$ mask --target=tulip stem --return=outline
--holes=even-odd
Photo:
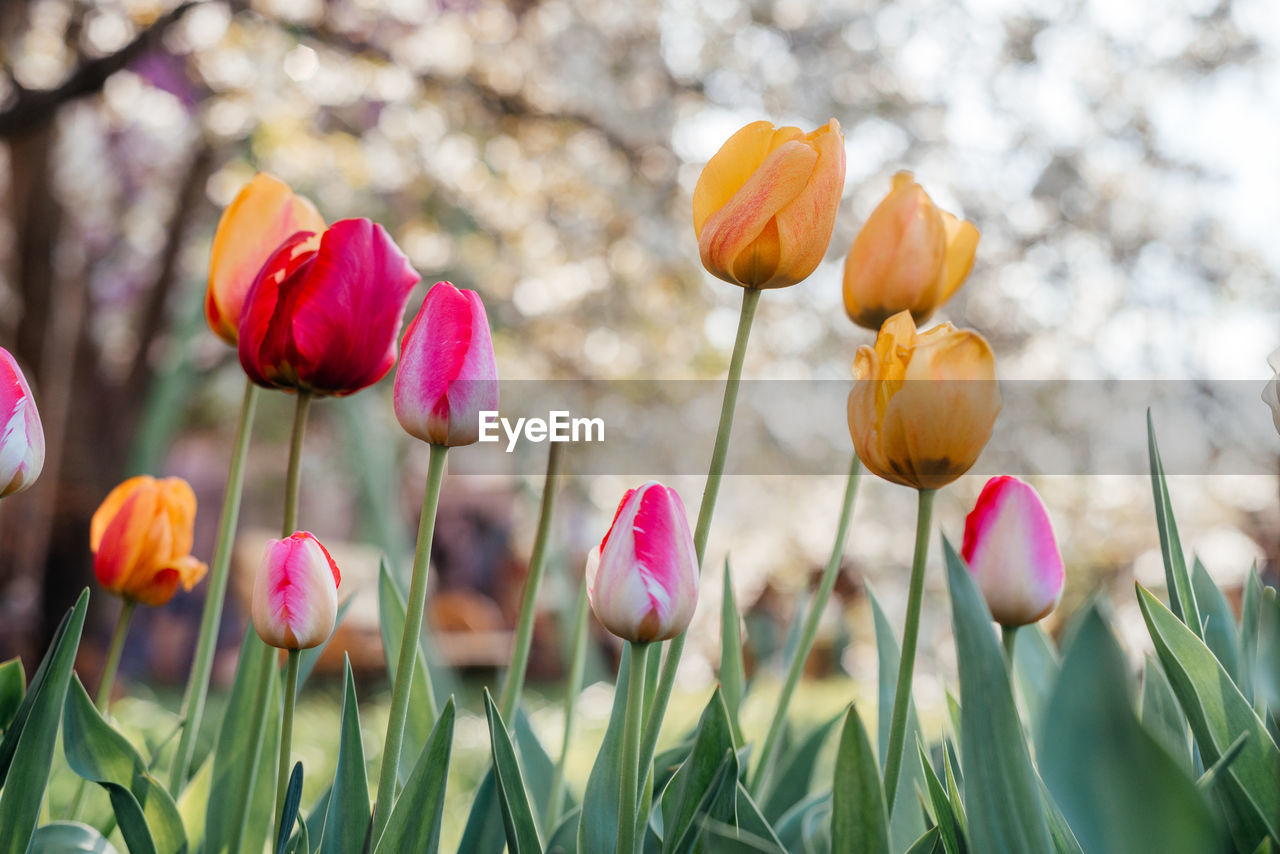
[[[561,443],[551,442],[549,451],[539,516],[515,639],[512,661],[508,670],[500,702],[500,714],[504,721],[513,721],[524,683],[532,638],[538,593],[545,567],[546,549],[552,522],[556,490],[559,476]]]
[[[729,368],[714,447],[694,534],[695,553],[700,572],[702,566],[720,484],[723,474],[747,345],[761,289],[745,288],[736,337]],[[641,767],[646,768],[652,760],[687,636],[683,632],[670,641],[655,694],[646,720],[640,753]],[[654,645],[655,666],[659,645]]]
[[[304,434],[312,396],[310,392],[300,389],[297,393],[297,398],[290,445],[290,453],[287,472],[282,537],[287,538],[297,530],[298,500],[300,481],[300,471]]]
[[[109,703],[130,623],[137,604],[134,600],[124,598],[109,645],[103,672],[96,696],[96,707],[105,714]]]
[[[230,558],[237,528],[244,481],[246,455],[258,396],[258,386],[246,379],[244,393],[223,500],[195,653],[182,708],[183,726],[170,773],[170,793],[176,798],[185,782],[203,716],[229,577]]]
[[[261,657],[250,729],[255,735],[251,740],[251,748],[245,759],[239,790],[227,794],[235,799],[235,809],[231,823],[232,835],[226,850],[232,854],[239,854],[250,817],[250,807],[261,761],[267,707],[271,691],[271,680],[276,677],[277,649],[257,641],[261,647]],[[214,793],[215,798],[223,793]],[[249,642],[256,641],[255,635]]]
[[[435,522],[447,456],[448,446],[431,444],[428,473],[419,524],[408,604],[395,676],[391,709],[386,732],[374,816],[374,831],[371,838],[375,846],[386,826],[395,797],[410,691],[419,648],[427,589],[427,576]],[[426,711],[434,722],[437,715],[433,697],[427,689],[429,707]]]
[[[589,605],[585,580],[580,586],[574,619],[574,629],[571,644],[572,654],[564,703],[564,726],[561,751],[554,769],[549,800],[544,825],[548,828],[557,827],[563,801],[565,772],[568,752],[573,734],[574,715],[577,697],[580,691],[585,667]]]
[[[847,478],[837,530],[831,553],[816,594],[807,612],[798,644],[793,654],[780,696],[775,706],[770,726],[750,786],[750,791],[758,796],[769,781],[772,763],[794,693],[815,639],[821,617],[834,588],[842,561],[847,536],[860,478],[861,468],[860,462],[855,453]]]
[[[276,828],[276,838],[280,836],[283,809],[290,771],[291,745],[294,713],[299,673],[300,650],[289,648],[285,676],[283,717],[282,721],[275,806]]]
[[[907,716],[911,698],[911,688],[919,629],[919,624],[929,543],[933,502],[936,493],[935,489],[919,489],[918,494],[918,508],[915,544],[901,656],[894,701],[885,771],[885,793],[887,812],[891,816],[904,753]]]
[[[1018,626],[1002,626],[1001,628],[1003,645],[1011,674],[1014,666],[1015,646]]]
[[[634,854],[639,850],[637,828],[639,821],[638,815],[639,740],[643,714],[645,687],[645,676],[648,643],[631,642],[631,666],[624,723],[618,823],[618,840],[615,854]]]

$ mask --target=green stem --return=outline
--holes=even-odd
[[[288,652],[285,680],[284,707],[281,732],[277,783],[275,803],[276,831],[277,839],[281,830],[279,823],[282,818],[285,797],[289,779],[293,722],[299,672],[299,650],[291,648]]]
[[[848,475],[835,540],[817,592],[809,607],[797,647],[791,659],[785,682],[775,707],[769,730],[750,785],[750,791],[758,796],[769,779],[772,763],[794,694],[815,639],[822,614],[832,594],[842,560],[861,472],[860,461],[855,454]]]
[[[251,747],[245,763],[238,792],[225,793],[236,798],[235,808],[230,825],[233,832],[226,851],[232,854],[240,854],[243,838],[246,832],[250,816],[249,806],[253,798],[258,769],[262,760],[263,731],[265,722],[271,682],[276,673],[276,648],[263,644],[259,675],[250,730],[258,736],[251,740]],[[213,793],[214,797],[220,797],[223,793]]]
[[[130,599],[124,599],[109,645],[106,661],[96,697],[96,705],[100,712],[105,713],[109,703],[129,626],[137,603]]]
[[[747,345],[756,309],[761,293],[759,289],[745,288],[737,332],[728,373],[714,448],[694,534],[694,546],[699,569],[702,565],[726,458]],[[682,633],[670,641],[651,709],[647,717],[640,752],[641,766],[646,768],[652,760],[686,640],[686,634]]]
[[[300,469],[305,429],[312,396],[311,392],[300,390],[297,394],[297,399],[290,446],[290,455],[288,463],[282,532],[282,537],[288,538],[297,530],[298,498],[300,482]]]
[[[563,801],[565,773],[568,752],[573,733],[574,715],[577,697],[581,690],[586,658],[589,605],[585,581],[580,586],[574,620],[574,630],[571,643],[572,655],[565,695],[564,726],[561,750],[554,770],[545,824],[548,829],[555,829],[560,818]]]
[[[916,536],[902,649],[893,709],[885,771],[885,792],[887,811],[891,815],[903,759],[907,718],[918,635],[925,572],[929,543],[933,501],[936,491],[931,489],[920,489],[918,493],[918,508]]]
[[[618,823],[618,840],[615,854],[635,854],[639,849],[637,831],[639,756],[639,739],[643,713],[645,676],[647,657],[647,644],[632,642],[630,674],[624,723]]]
[[[500,701],[500,712],[503,720],[515,722],[513,716],[518,705],[524,683],[532,638],[538,593],[545,567],[546,550],[550,532],[559,473],[561,443],[551,442],[549,451],[538,524],[535,536],[516,634],[511,664],[508,670]]]
[[[259,387],[246,378],[244,393],[223,500],[195,653],[182,708],[183,723],[179,742],[170,771],[170,793],[176,797],[185,783],[201,722],[209,684],[228,582],[231,552],[235,538],[244,483],[245,463]]]
[[[1014,665],[1015,645],[1018,628],[1018,626],[1002,626],[1001,628],[1003,645],[1011,674],[1012,674]]]
[[[395,677],[391,709],[386,731],[374,818],[374,831],[372,836],[375,846],[386,826],[395,795],[411,685],[419,647],[427,589],[427,575],[436,516],[445,468],[448,446],[431,444],[429,466],[419,525],[408,604]],[[428,711],[434,721],[436,715],[434,700],[428,699],[432,706]]]

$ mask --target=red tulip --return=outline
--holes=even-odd
[[[305,649],[320,645],[332,634],[336,620],[337,590],[341,580],[340,571],[325,547],[309,532],[299,531],[284,539],[270,540],[254,582],[251,612],[255,629],[265,643],[281,649]]]
[[[448,282],[438,282],[427,294],[419,312],[410,325],[403,339],[403,354],[397,369],[394,388],[394,402],[397,418],[408,433],[431,444],[453,446],[471,444],[478,440],[480,411],[498,409],[497,367],[486,314],[482,301],[475,291],[458,289]]]
[[[45,460],[45,441],[40,418],[28,384],[14,357],[0,346],[0,441],[0,498],[19,492],[30,486],[40,474]]]
[[[239,327],[239,356],[243,368],[253,382],[266,387],[295,389],[321,395],[349,395],[378,381],[389,371],[398,356],[397,336],[409,294],[420,278],[381,226],[364,218],[338,221],[322,234],[318,248],[309,248],[310,232],[299,232],[284,242],[264,265],[246,296]]]

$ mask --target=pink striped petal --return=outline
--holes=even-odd
[[[0,346],[0,446],[0,498],[25,490],[37,479],[43,467],[45,456],[45,441],[40,418],[28,384],[14,357]]]
[[[270,541],[255,579],[252,600],[252,616],[255,628],[262,640],[272,646],[287,649],[304,649],[320,645],[332,634],[337,612],[337,589],[340,582],[340,572],[326,549],[311,533],[300,531],[285,539]]]

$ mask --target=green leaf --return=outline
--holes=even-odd
[[[0,827],[4,832],[0,842],[0,851],[4,854],[24,854],[36,827],[52,764],[61,715],[83,626],[89,595],[87,588],[61,621],[50,646],[0,745],[0,809]]]
[[[935,827],[926,832],[920,837],[907,849],[906,854],[941,854],[944,850],[939,829]]]
[[[987,854],[1043,854],[1051,849],[1037,781],[1012,695],[1008,669],[986,605],[961,558],[945,538],[943,543],[950,590],[961,695],[960,740],[965,786],[969,840],[974,850]]]
[[[805,845],[804,836],[805,829],[811,826],[817,826],[827,828],[829,834],[832,793],[830,789],[811,795],[798,802],[772,825],[785,850],[790,852],[803,850]]]
[[[437,706],[429,684],[426,659],[419,641],[410,688],[410,696],[399,765],[399,777],[402,784],[405,780],[413,758],[419,755],[435,722]],[[394,685],[402,636],[404,631],[406,610],[405,602],[384,557],[380,565],[378,591],[380,628],[389,681]]]
[[[720,685],[733,727],[734,736],[736,743],[744,743],[739,716],[741,704],[746,692],[746,680],[742,644],[740,620],[729,562],[727,556],[724,564],[721,612],[721,657],[719,673]]]
[[[664,834],[663,854],[670,854],[687,834],[698,813],[699,805],[722,766],[726,752],[734,753],[736,749],[729,714],[721,690],[717,687],[702,713],[690,754],[671,779],[662,796],[662,810]]]
[[[370,826],[370,801],[356,692],[349,658],[344,655],[344,694],[336,770],[323,821],[319,826],[321,830],[319,851],[323,854],[345,854],[360,850]]]
[[[490,735],[496,785],[510,854],[526,854],[543,851],[541,842],[514,747],[502,718],[487,689],[485,693],[486,714]]]
[[[290,849],[289,842],[298,818],[303,780],[302,762],[296,762],[293,767],[286,788],[285,798],[280,816],[279,827],[275,849],[276,854],[288,854]]]
[[[779,854],[786,854],[786,850],[776,835],[770,823],[745,787],[740,782],[737,787],[737,797],[736,809],[738,817],[738,825],[734,833],[718,832],[715,845],[708,841],[707,847],[709,852],[727,852],[733,850],[745,850],[775,852]],[[734,848],[727,847],[735,842],[739,846]]]
[[[0,731],[8,728],[20,706],[26,690],[25,672],[20,658],[13,658],[0,665]]]
[[[900,649],[892,627],[877,598],[868,585],[867,592],[872,609],[878,660],[878,704],[877,708],[878,754],[882,774],[888,751],[888,746],[900,658]],[[926,830],[920,810],[914,808],[914,794],[919,786],[923,785],[923,772],[917,756],[909,750],[905,750],[894,803],[895,807],[890,818],[889,836],[893,850],[900,851],[911,845]],[[913,700],[908,703],[905,744],[915,743],[920,737],[920,727]]]
[[[150,851],[159,854],[178,854],[187,850],[188,840],[175,803],[162,784],[148,773],[146,763],[125,737],[108,724],[95,707],[78,678],[74,678],[67,695],[63,716],[63,748],[69,766],[79,776],[106,789],[125,843],[130,851],[137,853]]]
[[[1033,739],[1037,743],[1043,734],[1044,719],[1049,697],[1060,669],[1059,659],[1052,643],[1038,623],[1019,628],[1014,649],[1014,681],[1029,723]]]
[[[631,662],[631,644],[624,644],[619,667],[610,719],[600,749],[584,790],[577,848],[583,852],[610,852],[616,844],[620,791],[619,787],[622,742]]]
[[[1202,637],[1203,621],[1197,605],[1195,591],[1188,573],[1168,490],[1167,482],[1158,449],[1151,413],[1148,408],[1147,421],[1149,463],[1157,523],[1172,613],[1190,627],[1198,637]]]
[[[578,829],[580,821],[580,808],[575,807],[564,816],[552,833],[546,847],[547,854],[578,854]]]
[[[838,723],[843,719],[844,715],[839,714],[807,733],[798,745],[779,754],[784,760],[763,800],[762,812],[771,821],[776,821],[797,802],[808,795],[812,786],[813,774],[823,748]]]
[[[554,776],[554,764],[532,727],[532,723],[526,711],[522,708],[517,708],[514,716],[513,735],[520,766],[538,816],[545,816],[549,805],[552,781]],[[572,806],[571,800],[566,792],[566,803]]]
[[[1158,851],[1164,854],[1198,854],[1219,849],[1214,817],[1193,783],[1163,746],[1139,723],[1131,703],[1124,654],[1097,609],[1090,608],[1066,657],[1050,706],[1045,740],[1037,747],[1043,779],[1083,849],[1092,852],[1123,854],[1135,851]]]
[[[1265,726],[1208,647],[1151,594],[1138,585],[1139,604],[1166,674],[1188,720],[1203,760],[1210,765],[1216,762],[1241,733],[1249,733],[1249,740],[1241,754],[1221,778],[1224,795],[1233,808],[1245,838],[1259,839],[1268,834],[1280,840],[1280,753]]]
[[[1084,854],[1083,850],[1042,779],[1040,785],[1042,801],[1045,807],[1046,819],[1054,851],[1058,854]]]
[[[889,854],[888,821],[879,768],[865,729],[854,705],[850,707],[846,715],[837,755],[834,779],[831,824],[832,849],[838,852],[864,852],[868,854]]]
[[[1258,607],[1257,666],[1255,692],[1255,703],[1264,708],[1269,707],[1273,728],[1280,712],[1280,605],[1275,588],[1267,587],[1260,592]]]
[[[736,812],[739,765],[736,752],[731,749],[726,751],[707,785],[703,788],[689,787],[688,791],[694,804],[689,821],[677,827],[668,827],[662,850],[671,854],[688,854],[698,849],[698,844],[708,825],[715,822],[737,826]],[[679,782],[673,779],[673,785]]]
[[[922,765],[934,816],[946,854],[964,854],[967,850],[960,822],[953,807],[948,790],[939,779],[925,752],[923,744],[917,743],[919,757]]]
[[[1177,761],[1186,774],[1192,777],[1195,768],[1189,726],[1166,676],[1158,661],[1148,656],[1144,670],[1142,694],[1141,721],[1143,725]]]
[[[355,599],[355,593],[344,598],[338,607],[335,618],[335,629],[326,640],[318,646],[301,650],[299,656],[298,688],[300,692],[311,675],[320,659],[337,633],[337,629],[341,626],[345,616]]]
[[[478,786],[472,802],[459,850],[481,854],[502,854],[506,846],[505,831],[501,819],[494,769],[490,766]]]
[[[407,783],[394,805],[386,827],[376,846],[377,854],[434,854],[438,851],[456,714],[454,699],[450,696],[411,771]]]
[[[1258,638],[1262,584],[1255,563],[1251,568],[1244,587],[1240,626],[1241,677],[1240,688],[1245,697],[1252,703],[1256,700],[1256,681],[1258,649]]]
[[[41,826],[33,836],[26,854],[119,854],[118,850],[94,828],[78,822],[60,821]]]
[[[1205,642],[1234,681],[1240,682],[1239,651],[1240,639],[1233,611],[1225,596],[1217,586],[1199,558],[1193,559],[1192,582],[1196,600],[1204,621],[1203,636]]]

